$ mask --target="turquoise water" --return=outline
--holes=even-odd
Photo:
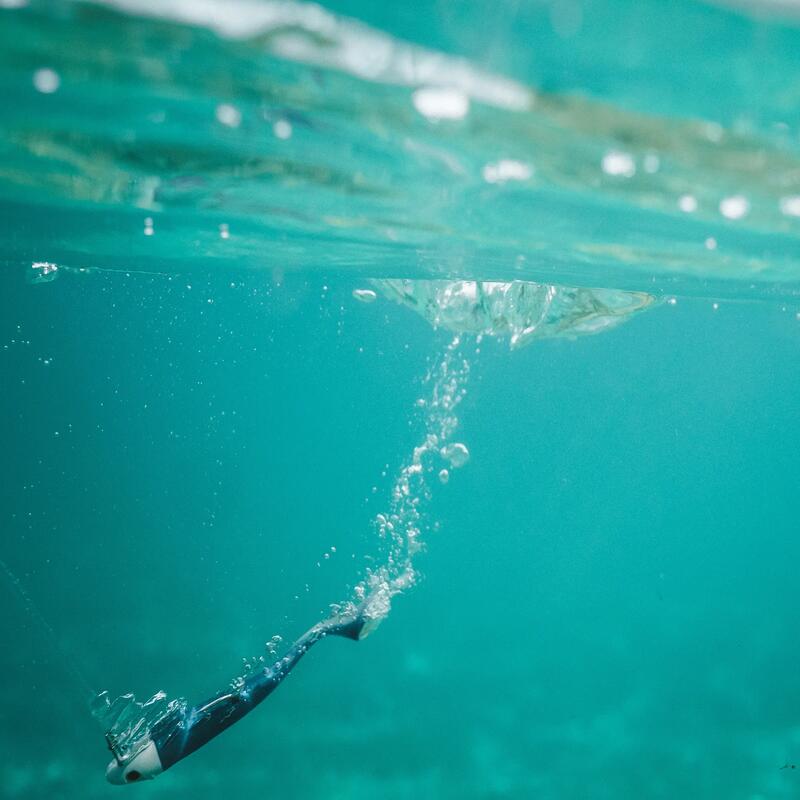
[[[0,3],[0,357],[2,419],[0,585],[0,798],[100,798],[124,791],[161,797],[408,798],[646,798],[783,799],[800,795],[800,705],[797,568],[800,347],[800,122],[796,56],[800,40],[792,3],[731,7],[693,2],[412,3],[404,4],[111,0],[89,3],[4,1]],[[364,642],[321,642],[261,709],[152,783],[122,789],[106,784],[104,728],[89,712],[93,692],[197,701],[220,691],[342,603],[365,594],[380,601],[381,626]]]

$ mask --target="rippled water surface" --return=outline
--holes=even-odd
[[[794,53],[800,40],[796,29],[761,23],[695,2],[674,5],[559,2],[502,6],[492,13],[478,2],[455,7],[422,4],[415,14],[355,8],[373,24],[308,4],[289,2],[109,2],[35,4],[3,12],[2,85],[4,98],[2,190],[8,261],[57,257],[69,266],[173,269],[245,267],[257,269],[321,264],[382,274],[523,277],[636,287],[651,282],[698,292],[698,284],[754,295],[798,283],[795,253],[800,200]],[[30,220],[53,203],[60,209],[46,232]]]
[[[180,798],[269,795],[308,800],[456,798],[785,800],[800,795],[800,694],[797,625],[800,279],[800,9],[792,2],[733,3],[561,0],[309,4],[290,0],[0,0],[0,609],[0,798],[101,798],[121,792]],[[380,627],[365,642],[322,641],[266,705],[201,751],[145,786],[117,788],[105,782],[107,730],[128,758],[158,718],[241,682],[326,614],[366,602]]]

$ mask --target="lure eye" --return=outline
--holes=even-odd
[[[141,777],[141,773],[136,770],[132,770],[126,774],[126,782],[134,782],[138,781]]]

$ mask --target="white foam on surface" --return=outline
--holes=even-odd
[[[449,89],[452,96],[448,106],[452,111],[454,93],[489,106],[515,111],[529,110],[535,99],[531,89],[511,79],[479,69],[465,59],[445,54],[400,40],[356,20],[336,15],[316,4],[286,0],[91,0],[96,3],[130,15],[154,18],[209,29],[222,38],[244,40],[270,35],[263,46],[275,55],[290,60],[341,71],[367,81],[413,87]],[[460,99],[458,109],[464,109],[465,103]]]

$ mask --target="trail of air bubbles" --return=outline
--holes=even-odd
[[[457,408],[465,396],[470,366],[461,349],[461,336],[455,336],[429,372],[423,384],[431,387],[429,397],[420,399],[417,404],[424,414],[424,432],[421,441],[413,450],[407,462],[400,471],[391,491],[388,509],[374,518],[373,524],[378,535],[388,543],[388,553],[385,562],[378,569],[369,570],[363,580],[356,586],[354,603],[364,605],[365,614],[377,623],[389,613],[392,598],[414,584],[418,578],[413,559],[423,546],[424,504],[431,499],[431,477],[442,480],[442,460],[457,468],[467,462],[468,452],[465,445],[451,441],[458,426]]]
[[[331,606],[334,613],[351,611],[360,606],[373,629],[388,615],[393,597],[413,585],[418,578],[413,558],[423,549],[424,507],[431,497],[431,483],[446,482],[447,471],[465,465],[469,455],[466,445],[452,440],[458,425],[457,409],[465,395],[470,366],[462,350],[461,335],[453,338],[425,377],[424,386],[430,387],[429,395],[416,401],[424,422],[421,440],[413,449],[406,463],[400,470],[391,490],[387,510],[374,516],[373,527],[388,547],[382,565],[368,571],[356,587],[351,601]],[[180,714],[185,707],[184,699],[170,699],[161,691],[144,703],[139,703],[131,693],[114,699],[104,692],[94,698],[93,713],[104,727],[117,756],[126,760],[132,758],[144,744],[146,733],[168,717]],[[242,669],[244,676],[264,663],[264,657],[244,660]],[[266,645],[267,654],[274,659],[281,643],[280,636],[274,636]],[[241,674],[231,682],[231,689],[236,692],[245,682]]]

